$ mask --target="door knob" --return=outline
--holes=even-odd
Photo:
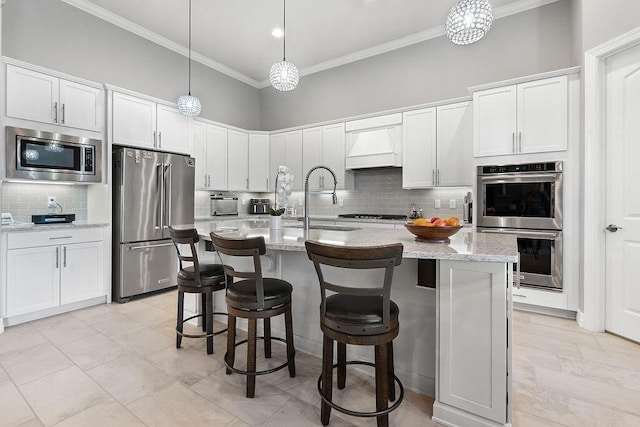
[[[622,227],[618,227],[618,226],[614,224],[611,224],[607,226],[606,229],[607,230],[611,232],[615,232],[620,229],[624,229]]]

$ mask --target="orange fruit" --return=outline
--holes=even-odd
[[[445,220],[439,219],[434,222],[433,221],[433,225],[437,227],[441,227],[446,226]]]
[[[415,220],[414,219],[413,225],[418,226],[424,226],[427,221],[423,218],[419,218]]]
[[[424,225],[427,227],[434,227],[434,223],[426,221]]]
[[[446,219],[445,222],[447,226],[459,226],[460,224],[459,218],[453,216]]]

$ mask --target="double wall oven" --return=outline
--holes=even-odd
[[[515,165],[479,166],[477,170],[477,191],[478,197],[477,232],[507,233],[516,235],[520,257],[520,284],[524,286],[561,291],[563,286],[562,275],[562,162],[547,162]]]

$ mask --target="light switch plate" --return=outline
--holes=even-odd
[[[437,209],[441,208],[441,203],[440,199],[435,199],[434,203],[434,207]]]
[[[456,207],[456,200],[454,199],[450,199],[449,202],[449,208],[451,209],[455,209]]]

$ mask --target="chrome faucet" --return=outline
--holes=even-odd
[[[308,236],[310,226],[309,221],[309,180],[311,173],[318,169],[324,169],[331,173],[334,182],[332,196],[332,201],[335,206],[337,203],[337,197],[336,193],[337,179],[335,173],[328,167],[322,165],[311,167],[311,169],[308,172],[305,179],[304,192],[304,228],[305,236]]]

